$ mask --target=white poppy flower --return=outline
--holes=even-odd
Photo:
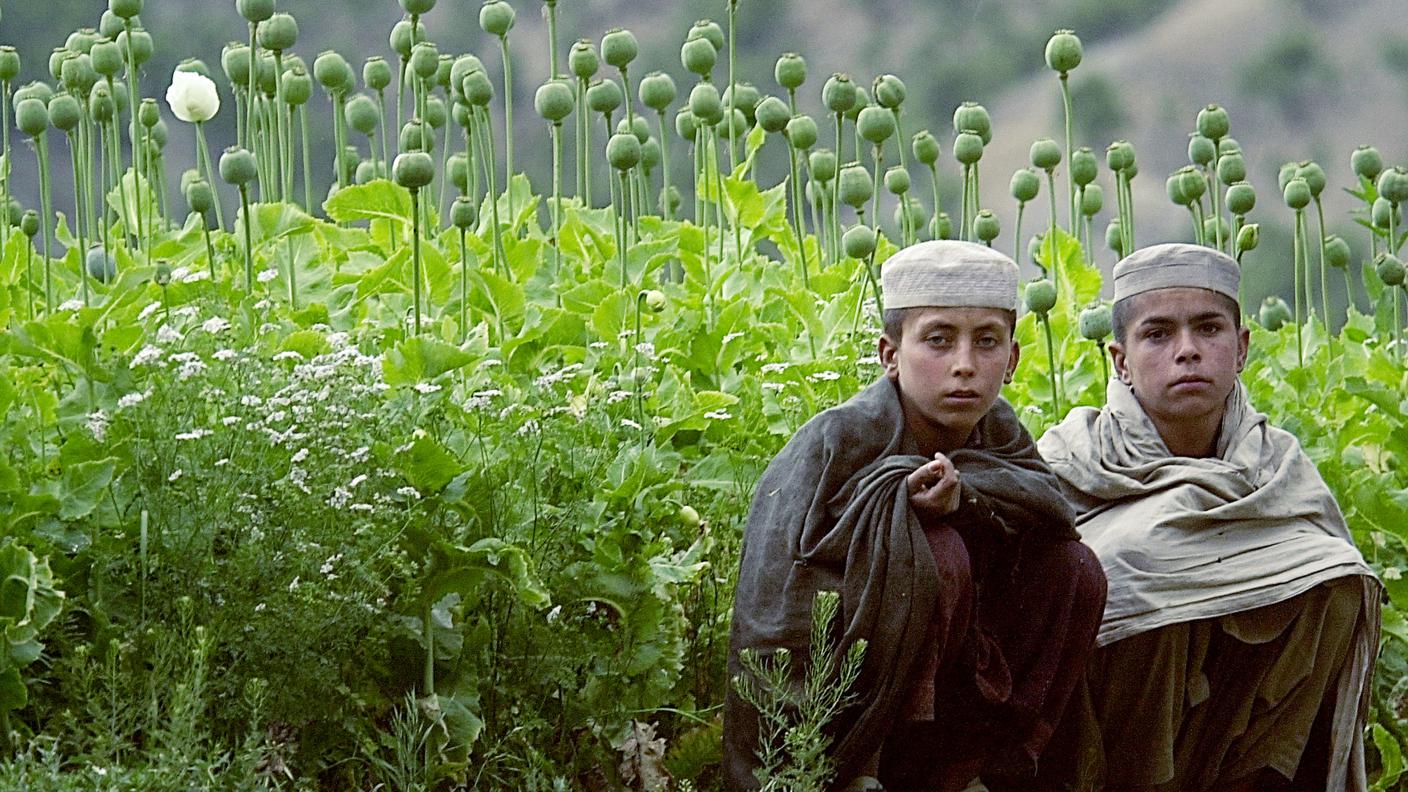
[[[215,82],[198,73],[178,70],[173,73],[172,82],[166,93],[166,99],[173,112],[180,120],[191,123],[197,123],[209,120],[218,112],[220,101]]]

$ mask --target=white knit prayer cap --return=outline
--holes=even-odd
[[[1205,246],[1183,243],[1169,243],[1146,247],[1132,253],[1116,264],[1113,272],[1114,284],[1114,298],[1115,302],[1152,290],[1179,287],[1190,287],[1206,289],[1225,295],[1235,301],[1239,300],[1240,267],[1235,259],[1219,251]]]
[[[995,249],[976,243],[952,240],[936,240],[923,242],[899,250],[882,265],[881,275],[885,309],[923,307],[983,307],[1016,311],[1018,296],[1018,265]]]

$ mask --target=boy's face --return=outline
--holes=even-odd
[[[1233,389],[1248,353],[1249,331],[1245,328],[1238,329],[1225,298],[1203,288],[1175,287],[1146,292],[1128,299],[1135,301],[1124,341],[1109,344],[1115,368],[1120,380],[1130,385],[1144,410],[1160,428],[1220,418],[1226,399]]]
[[[904,319],[899,343],[883,335],[879,343],[879,357],[887,375],[898,387],[907,420],[917,420],[931,430],[960,444],[997,400],[1004,382],[1010,380],[1019,359],[1019,347],[1012,337],[1008,313],[995,308],[926,308],[911,309]]]

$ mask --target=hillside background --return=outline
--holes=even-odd
[[[1013,203],[1006,190],[1011,171],[1026,164],[1030,141],[1043,136],[1063,139],[1058,82],[1043,62],[1043,44],[1055,28],[1072,27],[1085,43],[1085,61],[1070,77],[1076,105],[1076,142],[1100,152],[1107,199],[1113,195],[1103,164],[1103,149],[1113,139],[1128,138],[1138,153],[1140,174],[1134,183],[1139,244],[1186,238],[1190,233],[1188,214],[1165,198],[1164,177],[1186,162],[1186,141],[1200,107],[1212,101],[1227,106],[1259,197],[1253,220],[1262,223],[1263,246],[1245,259],[1249,299],[1275,292],[1290,296],[1290,217],[1276,189],[1276,170],[1285,160],[1316,159],[1331,177],[1325,206],[1330,226],[1364,254],[1368,239],[1351,217],[1349,154],[1361,142],[1378,146],[1388,164],[1408,162],[1408,29],[1401,26],[1403,4],[1389,0],[1033,0],[1015,2],[959,0],[844,2],[832,0],[739,0],[739,72],[764,92],[780,92],[772,78],[772,63],[780,52],[797,51],[808,60],[809,76],[801,91],[802,110],[820,117],[820,88],[829,74],[841,70],[866,87],[877,73],[894,72],[906,82],[905,133],[930,128],[944,146],[945,209],[955,215],[958,168],[950,156],[952,110],[963,99],[981,101],[992,113],[995,136],[982,161],[983,204],[1004,218],[1000,247],[1010,252]],[[679,64],[678,49],[693,20],[708,17],[726,23],[725,0],[661,3],[636,0],[562,0],[558,3],[560,52],[578,37],[598,41],[607,29],[621,25],[635,32],[643,47],[632,77],[660,68],[674,75],[683,99],[693,82]],[[142,95],[162,97],[176,61],[191,56],[203,58],[218,75],[222,45],[249,35],[231,0],[147,0],[142,18],[157,48],[142,77]],[[279,9],[293,13],[301,26],[297,52],[309,62],[326,47],[343,52],[359,74],[362,59],[375,53],[391,58],[387,34],[402,12],[395,0],[280,0]],[[546,130],[532,110],[532,92],[547,74],[546,27],[539,0],[510,0],[519,16],[511,40],[515,84],[518,163],[542,190],[549,184]],[[96,0],[11,0],[0,5],[0,43],[16,45],[23,59],[22,81],[47,79],[47,54],[78,27],[95,26],[107,3]],[[473,0],[442,0],[424,21],[442,53],[475,52],[499,80],[498,42],[480,31]],[[171,117],[161,102],[171,131],[166,167],[172,181],[194,163],[192,129]],[[26,206],[37,205],[34,159],[16,133],[15,190]],[[331,152],[330,102],[318,88],[311,106],[324,120],[315,127],[315,151]],[[55,139],[56,210],[71,201],[63,143]],[[206,129],[215,152],[234,141],[233,115],[225,110]],[[1024,234],[1038,229],[1047,212],[1044,195],[1029,209]],[[774,155],[763,166],[767,177],[783,178],[786,160]],[[914,170],[915,195],[929,196],[927,177]],[[676,174],[685,171],[685,148],[675,144]],[[1107,269],[1114,256],[1102,248],[1098,256]],[[314,173],[326,182],[331,168],[319,165]],[[1096,235],[1102,238],[1107,212],[1098,217]],[[715,79],[727,80],[726,62],[721,60]]]

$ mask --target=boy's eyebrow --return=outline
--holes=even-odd
[[[933,319],[922,321],[916,331],[925,332],[936,330],[958,331],[963,329],[958,325],[939,319]],[[1006,326],[1002,321],[995,319],[983,319],[972,325],[972,329],[980,331],[985,330],[999,329]]]
[[[1223,311],[1211,310],[1194,314],[1186,319],[1191,323],[1199,323],[1217,319],[1230,321]],[[1176,324],[1178,319],[1165,315],[1155,314],[1143,318],[1139,321],[1138,326],[1161,324]]]

